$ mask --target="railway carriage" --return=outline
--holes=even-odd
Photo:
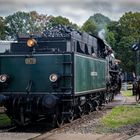
[[[112,99],[116,91],[119,91],[120,87],[120,78],[119,69],[116,67],[115,60],[112,49],[100,38],[83,33],[64,26],[56,26],[49,30],[48,30],[41,34],[21,36],[19,37],[17,42],[12,43],[9,51],[0,54],[0,104],[6,106],[6,113],[16,125],[23,125],[27,122],[31,122],[41,117],[46,117],[52,120],[55,125],[60,126],[65,119],[70,122],[76,117],[80,116],[85,113],[88,113],[102,106],[102,104]]]

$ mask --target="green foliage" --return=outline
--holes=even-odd
[[[46,26],[47,22],[49,19],[50,18],[46,16],[48,15],[39,15],[37,12],[33,11],[29,13],[23,12],[17,12],[12,15],[7,16],[5,20],[5,22],[7,26],[7,32],[10,37],[14,39],[16,38],[17,34],[23,34],[30,33],[39,32],[43,31],[45,26]]]
[[[119,23],[115,21],[112,21],[108,23],[106,27],[106,39],[107,41],[111,46],[116,53],[118,52],[118,48],[117,45],[118,47],[119,37],[120,39],[119,32],[119,25],[118,27]]]
[[[119,43],[118,44],[119,47],[118,48],[117,54],[118,58],[122,61],[121,65],[124,71],[126,71],[130,72],[134,71],[135,65],[133,59],[133,53],[131,49],[131,46],[135,40],[133,37],[134,36],[129,36],[127,37],[123,37],[121,38]]]
[[[89,19],[83,24],[82,29],[82,31],[84,31],[92,35],[96,35],[97,33],[97,26],[93,20]]]
[[[89,18],[94,21],[98,28],[98,30],[105,29],[106,25],[112,21],[107,17],[99,13],[97,13],[95,14]]]
[[[140,13],[136,12],[135,13],[129,12],[127,13],[126,13],[120,18],[119,22],[121,30],[121,32],[120,32],[122,36],[131,36],[136,39],[139,39],[140,31]]]
[[[106,38],[110,45],[111,44],[117,55],[117,59],[118,57],[121,61],[122,62],[121,65],[124,71],[130,72],[135,71],[134,57],[134,53],[132,52],[131,47],[134,43],[139,42],[140,38],[140,13],[136,12],[137,13],[128,12],[123,15],[118,22],[113,21],[108,24],[107,27],[107,32],[108,30],[107,36]],[[114,41],[115,39],[115,43]]]
[[[119,34],[120,38],[118,40],[119,51],[118,52],[118,57],[123,61],[122,66],[125,71],[129,71],[131,72],[135,70],[134,67],[135,69],[134,59],[133,55],[134,55],[131,49],[131,47],[135,42],[139,42],[140,38],[140,13],[135,12],[137,13],[127,12],[129,13],[126,13],[120,18],[119,23],[119,29],[120,27]],[[123,54],[121,53],[124,52]],[[120,53],[122,54],[119,54]]]
[[[54,26],[59,25],[59,24],[62,25],[68,25],[66,26],[70,25],[70,23],[69,19],[65,18],[61,16],[57,16],[59,17],[52,17],[52,19],[50,21],[53,27]]]
[[[0,114],[0,128],[8,126],[10,126],[11,122],[7,115],[5,114]]]
[[[133,96],[132,91],[133,90],[125,90],[127,91],[123,91],[122,94],[124,96],[129,97]]]
[[[107,42],[111,45],[111,46],[115,51],[114,47],[115,48],[116,41],[115,38],[115,34],[114,33],[110,31],[110,33],[107,29],[106,31],[106,38],[105,38]]]
[[[122,126],[133,124],[139,123],[140,121],[140,108],[137,106],[120,106],[113,108],[111,112],[105,116],[103,118],[101,121],[103,125],[103,126],[111,128],[118,128]]]
[[[25,34],[28,32],[34,31],[33,30],[33,25],[32,20],[29,14],[29,13],[22,12],[19,12],[15,13],[12,15],[8,15],[10,16],[6,17],[6,20],[5,20],[8,27],[7,31],[9,36],[12,38],[16,38],[16,36],[18,33]]]
[[[33,22],[32,23],[32,28],[34,28],[33,31],[36,32],[34,31],[39,32],[45,31],[43,30],[49,26],[49,23],[52,18],[52,16],[48,16],[43,14],[39,14],[35,11],[32,11],[28,14],[30,15]]]
[[[0,40],[4,40],[6,36],[6,29],[5,22],[3,17],[0,17]]]
[[[111,22],[109,18],[99,13],[96,14],[92,15],[94,16],[90,16],[88,20],[83,24],[82,29],[82,30],[87,32],[93,35],[98,35],[98,32],[103,29],[106,29],[106,25]],[[115,41],[115,39],[113,35],[113,33],[109,33],[109,31],[106,36],[107,36],[107,42],[108,40],[110,44],[113,45],[114,45]],[[104,34],[103,36],[105,36]]]
[[[50,25],[51,27],[54,26],[61,25],[70,26],[76,29],[78,29],[78,28],[77,24],[73,24],[73,23],[68,20],[70,19],[60,16],[56,16],[58,17],[52,17],[50,21]]]
[[[73,24],[73,23],[69,21],[70,20],[61,16],[56,17],[44,15],[45,14],[39,14],[35,11],[32,11],[28,13],[26,12],[22,12],[20,11],[6,17],[5,20],[1,17],[0,18],[0,39],[5,39],[6,35],[8,39],[16,39],[17,34],[23,34],[32,33],[41,32],[45,30],[47,28],[49,28],[53,26],[59,25],[59,24],[73,27],[73,28],[77,29],[80,28],[76,25],[78,24]],[[7,34],[5,34],[6,32]]]

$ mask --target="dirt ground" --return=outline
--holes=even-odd
[[[132,126],[128,126],[124,128],[120,129],[116,131],[110,132],[104,132],[96,131],[100,118],[101,118],[107,113],[111,110],[114,105],[116,106],[126,104],[130,105],[131,104],[136,104],[135,97],[123,97],[120,93],[117,97],[116,95],[114,102],[109,103],[106,107],[107,109],[100,111],[95,112],[90,115],[86,116],[81,119],[77,121],[74,121],[74,123],[71,123],[69,127],[65,127],[64,129],[61,129],[58,131],[44,133],[42,136],[41,133],[0,133],[0,140],[28,140],[26,139],[31,140],[126,140],[131,137],[137,134],[138,137],[140,134],[140,124]],[[129,140],[140,140],[139,138],[137,139],[132,139],[132,138]]]
[[[126,127],[126,131],[122,132],[121,133],[121,129],[119,133],[114,132],[116,133],[100,133],[102,134],[94,132],[86,133],[77,133],[77,131],[76,129],[74,134],[74,131],[68,130],[69,131],[58,133],[60,132],[54,133],[49,133],[45,134],[40,137],[35,138],[35,140],[126,140],[130,138],[130,136],[132,137],[137,134],[140,134],[140,126],[138,125],[139,126],[134,127],[136,126],[131,127],[131,125],[128,129],[128,131]],[[120,95],[114,100],[121,100],[121,101],[120,105],[125,104],[136,104],[135,99],[135,97],[121,97]],[[117,101],[116,104],[117,105],[119,105]]]
[[[124,134],[123,136],[121,135],[116,133],[116,134],[107,135],[105,134],[84,134],[78,133],[80,134],[57,134],[50,136],[49,136],[46,138],[42,140],[122,140],[126,138],[127,138]]]

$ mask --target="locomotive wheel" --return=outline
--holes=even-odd
[[[89,114],[93,111],[93,107],[91,103],[89,103],[91,102],[87,103],[87,109],[86,113]]]
[[[98,111],[99,109],[99,102],[96,100],[95,99],[92,103],[93,107],[93,111]]]
[[[108,103],[112,101],[113,99],[113,93],[110,93],[108,96]]]
[[[98,109],[101,110],[103,110],[105,106],[104,104],[103,106],[103,101],[101,100],[100,99]]]
[[[98,112],[100,110],[98,105],[97,107],[96,105],[95,110],[96,111]]]
[[[110,101],[110,97],[111,98],[109,93],[106,93],[105,96],[105,101],[107,105]]]
[[[20,109],[20,117],[21,125],[24,125],[25,121],[24,110],[22,106]]]
[[[67,122],[70,123],[74,120],[75,116],[74,114],[74,110],[70,111],[71,113],[71,115],[67,117]]]
[[[64,123],[64,117],[63,119],[62,115],[58,115],[57,118],[56,123],[56,127],[61,127]]]
[[[105,107],[105,105],[102,105],[98,107],[99,110],[103,110]]]
[[[69,116],[67,119],[68,123],[69,123],[73,122],[74,118],[74,116]]]
[[[82,107],[78,106],[78,114],[77,114],[79,118],[83,118],[82,117],[84,114],[84,107]]]
[[[52,125],[54,127],[58,127],[58,128],[62,126],[64,123],[64,119],[60,113],[58,114],[54,114],[52,117],[52,122],[53,120]]]
[[[31,122],[31,123],[35,123],[37,121],[38,117],[38,115],[34,114],[32,114],[30,118]]]
[[[13,123],[17,126],[19,127],[23,127],[25,125],[25,121],[24,108],[22,107],[20,107],[19,112],[20,113],[15,116],[13,117],[15,118],[12,118]]]

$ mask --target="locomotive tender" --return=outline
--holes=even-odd
[[[33,121],[40,117],[49,117],[55,125],[60,126],[64,120],[72,121],[75,116],[80,116],[84,113],[87,113],[94,110],[99,107],[108,100],[112,100],[115,93],[120,90],[121,81],[120,80],[119,70],[115,62],[112,49],[100,38],[91,36],[91,35],[74,30],[68,27],[62,26],[59,25],[48,30],[41,34],[22,36],[18,37],[18,41],[11,44],[10,50],[0,54],[0,104],[5,106],[7,114],[16,125],[23,125],[29,121]]]

